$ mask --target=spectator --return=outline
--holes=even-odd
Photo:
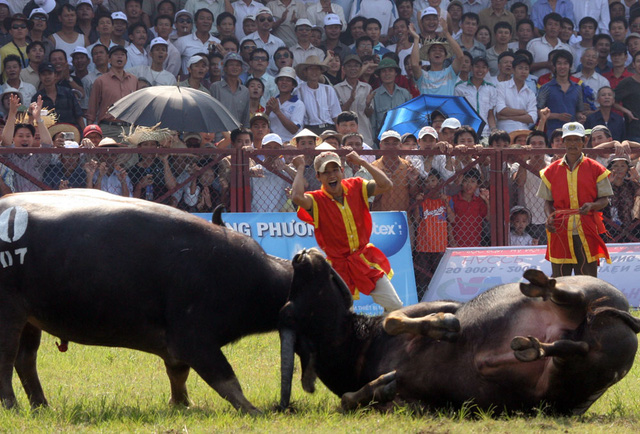
[[[403,158],[399,157],[397,153],[401,141],[401,137],[396,131],[388,130],[381,135],[380,148],[383,151],[391,151],[382,155],[382,157],[372,163],[372,166],[378,169],[387,175],[393,184],[391,189],[375,198],[371,208],[372,211],[389,211],[393,210],[410,212],[410,206],[418,193],[417,187],[418,172],[410,162]]]
[[[581,86],[573,82],[570,78],[571,65],[573,64],[573,58],[570,52],[564,50],[560,50],[553,53],[552,62],[555,73],[554,78],[540,88],[537,98],[537,104],[538,110],[547,107],[551,110],[547,123],[548,136],[554,129],[562,127],[563,124],[574,121],[583,122],[586,120],[586,116],[582,113],[584,111],[583,100],[583,94]]]
[[[310,21],[312,26],[322,27],[324,23],[324,18],[329,14],[337,15],[343,24],[341,31],[346,31],[347,29],[345,12],[342,6],[329,0],[320,0],[316,2],[306,2],[307,8],[307,17]],[[362,32],[365,30],[362,26],[363,22],[360,22]],[[354,38],[354,40],[358,38]]]
[[[632,242],[636,240],[639,235],[638,220],[639,216],[637,202],[640,195],[640,184],[638,184],[637,172],[635,180],[630,174],[631,160],[627,155],[614,155],[609,159],[608,168],[611,172],[609,176],[613,194],[609,204],[605,207],[603,211],[605,226],[613,239],[617,242]]]
[[[216,36],[221,40],[232,37],[237,40],[235,29],[236,27],[237,19],[234,14],[226,11],[216,15],[216,22],[217,32]]]
[[[21,60],[17,55],[10,54],[2,59],[2,63],[3,69],[7,77],[3,86],[3,88],[9,87],[17,90],[22,96],[25,102],[29,102],[36,92],[36,88],[31,84],[21,80]]]
[[[203,8],[197,11],[194,16],[195,26],[195,33],[179,37],[175,42],[176,49],[180,52],[182,60],[182,72],[186,74],[188,70],[187,62],[197,53],[208,53],[214,44],[220,44],[220,40],[211,34],[214,23],[213,13],[209,9]]]
[[[573,54],[576,61],[574,65],[577,68],[579,64],[578,60],[582,60],[582,56],[585,50],[593,47],[593,40],[597,26],[596,20],[589,16],[582,18],[579,24],[579,35],[581,39],[579,42],[572,44]]]
[[[249,114],[249,93],[247,88],[240,82],[239,77],[246,67],[240,55],[236,53],[228,53],[223,60],[223,65],[224,79],[218,82],[212,84],[210,89],[212,96],[220,101],[238,120],[241,125],[247,125],[250,119]]]
[[[609,62],[609,58],[612,42],[612,40],[610,36],[606,34],[599,34],[594,37],[594,46],[598,52],[598,63],[595,70],[602,75],[611,70],[612,66],[611,62]]]
[[[595,48],[591,47],[584,50],[581,59],[582,70],[574,74],[574,77],[582,80],[583,84],[592,89],[593,93],[597,95],[598,91],[605,86],[609,87],[609,80],[598,73],[594,70],[597,64],[597,52]]]
[[[488,137],[491,131],[496,129],[496,121],[494,111],[495,104],[497,97],[497,91],[496,86],[485,81],[484,78],[488,70],[488,63],[485,58],[478,57],[472,61],[472,77],[466,82],[459,82],[455,88],[454,95],[459,96],[464,96],[472,107],[473,107],[486,124],[482,134],[484,137]]]
[[[261,105],[261,99],[264,94],[264,85],[260,79],[256,78],[249,78],[245,84],[249,92],[249,116],[251,117],[256,113],[265,112],[265,107]]]
[[[29,44],[27,48],[27,54],[29,61],[29,65],[25,68],[21,69],[20,78],[23,82],[29,83],[37,89],[40,84],[38,72],[38,68],[45,58],[45,47],[43,43],[38,41],[36,41]]]
[[[240,53],[244,61],[247,63],[249,62],[251,53],[257,48],[256,44],[253,40],[249,39],[245,39],[241,42],[240,47]],[[220,54],[221,58],[225,56],[221,55],[223,54],[217,53]]]
[[[525,81],[529,74],[529,60],[524,56],[519,56],[513,59],[514,76],[510,81],[497,83],[497,97],[495,110],[496,114],[498,128],[509,132],[521,129],[528,129],[530,125],[535,123],[537,119],[536,100],[536,96],[532,90],[526,86]]]
[[[633,75],[625,66],[627,58],[627,50],[625,45],[621,43],[615,42],[611,44],[610,56],[611,58],[611,67],[609,71],[602,74],[608,81],[612,89],[615,90],[618,84],[624,79]]]
[[[47,58],[54,47],[49,39],[45,35],[47,33],[47,21],[49,16],[43,8],[34,8],[29,14],[29,20],[32,25],[27,39],[29,43],[37,42],[41,42],[45,51],[45,55]],[[27,46],[27,56],[29,50]],[[37,72],[37,64],[35,70]]]
[[[0,47],[0,59],[4,59],[11,54],[17,55],[21,60],[21,67],[26,68],[28,64],[27,47],[27,39],[28,29],[32,28],[32,23],[28,21],[26,16],[23,14],[16,14],[12,16],[4,19],[4,26],[8,29],[13,41]],[[3,72],[2,77],[5,82],[7,78],[6,72]]]
[[[615,89],[615,98],[617,103],[622,104],[623,107],[617,107],[625,114],[627,121],[626,127],[627,135],[627,139],[640,143],[640,98],[638,98],[640,90],[640,51],[633,56],[633,64],[635,71],[633,75],[622,80]]]
[[[112,43],[109,47],[109,49],[114,45],[120,45],[124,47],[128,46],[127,35],[126,35],[128,24],[127,15],[122,12],[118,11],[111,14],[113,22],[112,32],[111,37]],[[188,31],[191,32],[191,26]],[[178,35],[181,33],[178,31]]]
[[[349,41],[351,49],[354,47],[353,43],[363,36],[367,36],[364,30],[364,25],[367,19],[363,16],[356,16],[348,22],[347,30],[350,37],[351,38],[347,38]],[[318,24],[316,28],[321,28],[321,25]]]
[[[358,15],[368,18],[377,18],[381,24],[381,39],[385,41],[392,26],[392,24],[398,16],[398,12],[395,3],[390,0],[355,0],[351,12],[350,19],[352,19]]]
[[[600,258],[604,258],[610,263],[607,247],[599,234],[605,230],[597,212],[606,207],[613,192],[608,177],[608,171],[600,164],[582,154],[582,149],[586,141],[584,128],[581,124],[573,122],[562,125],[563,137],[566,153],[563,158],[552,163],[541,172],[542,181],[537,195],[545,200],[545,211],[548,217],[547,226],[549,237],[546,257],[551,263],[553,277],[568,276],[572,273],[597,277],[597,269]],[[569,192],[580,192],[576,198]],[[556,210],[567,210],[570,212],[555,213]]]
[[[461,48],[454,40],[448,31],[446,21],[441,18],[440,23],[442,27],[442,34],[447,41],[435,40],[425,41],[421,49],[418,48],[418,44],[414,44],[411,56],[411,64],[413,72],[414,81],[422,94],[430,94],[451,96],[454,92],[457,74],[459,73],[462,60],[464,56]],[[424,71],[421,66],[420,59],[426,58],[430,63],[430,67],[429,71]],[[445,67],[445,60],[453,55],[454,59],[451,65]],[[418,36],[415,30],[410,29],[411,34],[414,38],[414,40],[418,40]]]
[[[151,31],[157,35],[152,39],[161,38],[163,39],[168,43],[167,48],[167,52],[163,64],[163,68],[175,77],[179,74],[182,66],[180,53],[171,41],[171,35],[173,28],[173,20],[172,15],[159,15],[154,19],[155,24],[154,29],[157,31]]]
[[[60,190],[71,188],[87,188],[86,174],[80,154],[65,154],[60,155],[59,159],[48,166],[43,174],[43,180],[51,189]],[[79,145],[76,141],[66,140],[63,146],[66,149],[78,149]]]
[[[453,233],[451,247],[477,247],[481,245],[482,238],[483,220],[488,218],[489,191],[485,189],[479,189],[480,179],[481,179],[480,172],[475,168],[465,172],[462,176],[461,191],[452,197],[451,202],[451,207],[455,216],[452,227]]]
[[[514,15],[517,24],[522,20],[529,19],[529,0],[524,0],[526,4],[520,1],[509,1],[510,5],[509,9]]]
[[[87,148],[92,148],[98,146],[103,137],[102,131],[98,125],[93,124],[91,125],[87,125],[83,131],[82,140],[80,143],[80,147]]]
[[[629,54],[632,58],[636,53],[640,51],[640,34],[633,31],[626,39],[626,43]],[[634,72],[634,66],[632,61],[628,67],[629,71],[633,73]],[[640,13],[638,16],[638,23],[640,26]]]
[[[509,50],[504,52],[499,55],[497,64],[498,68],[498,73],[496,76],[492,76],[489,74],[485,75],[484,80],[497,86],[498,83],[503,82],[510,80],[513,76],[513,62],[515,58],[515,54]],[[537,92],[537,87],[534,86],[535,92]]]
[[[75,30],[77,21],[77,15],[76,8],[70,4],[62,4],[61,11],[59,17],[61,25],[61,29],[57,32],[50,35],[49,38],[52,43],[54,48],[63,50],[66,54],[68,58],[76,47],[81,46],[83,47],[89,45],[88,35],[83,35]]]
[[[276,71],[280,71],[284,67],[292,67],[293,63],[293,55],[289,48],[285,47],[281,47],[276,50],[274,57],[276,66]]]
[[[114,45],[118,45],[112,40],[113,29],[113,25],[114,21],[111,15],[105,14],[100,14],[97,19],[96,28],[98,35],[98,39],[91,44],[87,46],[88,52],[92,51],[93,47],[97,45],[104,45],[107,49]]]
[[[292,188],[292,200],[299,208],[298,216],[302,220],[315,226],[315,233],[318,243],[327,254],[338,274],[344,279],[352,294],[356,296],[361,292],[370,296],[388,312],[400,308],[402,304],[389,280],[391,269],[388,261],[382,252],[369,243],[372,228],[367,198],[386,192],[392,185],[386,175],[358,156],[356,152],[349,153],[346,159],[356,165],[363,166],[373,176],[373,181],[366,181],[360,178],[345,179],[340,157],[332,152],[323,152],[314,161],[314,168],[323,188],[306,193],[302,173],[306,163],[304,157],[297,155],[292,162],[297,171]],[[343,214],[339,209],[348,207],[350,211],[349,215]],[[353,243],[353,239],[357,239],[357,244]],[[335,202],[340,204],[337,208]]]
[[[530,68],[532,73],[539,77],[549,72],[552,67],[549,57],[549,52],[557,50],[566,50],[571,53],[572,51],[571,47],[558,39],[562,17],[556,13],[550,13],[544,17],[544,36],[537,38],[531,40],[527,46],[527,50],[531,52],[533,56],[533,63]]]
[[[510,39],[511,41],[513,31],[509,24],[505,22],[498,22],[494,29],[494,38],[495,44],[486,51],[488,65],[491,76],[496,76],[498,73],[498,59],[500,55],[509,50],[508,47]]]
[[[256,16],[257,28],[255,32],[248,35],[241,42],[245,40],[250,39],[256,43],[257,47],[265,49],[269,54],[271,58],[269,65],[268,72],[272,75],[276,76],[278,69],[275,63],[275,54],[279,47],[287,47],[282,40],[271,33],[271,31],[274,19],[271,11],[269,8],[263,7],[258,12]]]
[[[183,209],[189,212],[211,212],[222,200],[227,195],[228,185],[221,178],[216,176],[214,167],[206,167],[210,161],[204,159],[199,162],[191,165],[187,168],[189,176],[199,172],[199,175],[192,180],[188,188],[183,194],[180,201],[177,205],[178,208]]]
[[[438,38],[437,31],[439,27],[439,18],[438,11],[432,7],[428,7],[421,11],[420,15],[420,19],[421,29],[420,35],[423,41],[425,41]]]
[[[414,265],[416,269],[416,284],[418,292],[418,301],[422,299],[442,257],[449,243],[449,236],[451,235],[450,226],[455,220],[455,215],[451,205],[451,199],[443,190],[440,183],[441,178],[437,170],[431,169],[428,174],[425,184],[425,192],[417,194],[417,200],[419,204],[419,220],[415,238]]]
[[[617,141],[623,141],[626,137],[626,130],[624,118],[611,110],[615,102],[614,98],[615,94],[612,88],[608,86],[602,86],[597,94],[599,109],[587,117],[584,128],[591,129],[598,125],[606,125],[612,133],[613,139]]]
[[[357,114],[357,130],[363,137],[365,143],[373,143],[373,137],[371,133],[371,125],[369,118],[373,113],[373,108],[372,103],[374,94],[370,85],[361,81],[358,79],[362,66],[362,62],[357,55],[350,55],[346,57],[343,67],[345,75],[345,81],[333,86],[338,96],[342,111],[352,111]],[[359,120],[362,120],[361,127],[360,124]]]
[[[296,68],[297,75],[302,78],[306,77],[307,81],[300,84],[297,89],[296,94],[302,101],[306,108],[304,121],[305,127],[317,134],[319,134],[326,129],[335,129],[335,120],[341,111],[337,95],[334,89],[330,86],[319,82],[323,72],[326,72],[327,68],[317,56],[311,56],[303,63],[298,64]]]
[[[100,126],[105,136],[110,137],[119,137],[122,127],[129,124],[116,119],[111,115],[107,113],[108,108],[119,99],[137,90],[137,78],[131,74],[124,71],[127,57],[127,52],[125,48],[121,46],[114,46],[109,51],[110,70],[96,79],[92,87],[89,102],[89,107],[87,111],[86,118],[89,123],[95,123]]]
[[[584,1],[576,0],[572,2],[573,4],[573,17],[574,22],[580,22],[585,17],[592,17],[598,22],[597,31],[599,33],[607,33],[610,18],[609,9],[607,4],[607,0],[594,0]]]
[[[627,20],[623,17],[618,17],[616,18],[612,18],[609,24],[609,33],[612,38],[613,42],[617,42],[624,43],[628,32],[628,24]]]
[[[19,97],[15,95],[10,95],[10,106],[5,126],[2,132],[2,146],[23,148],[28,147],[38,147],[35,138],[36,128],[30,123],[22,123],[23,118],[17,122],[17,115],[19,104]],[[34,177],[39,181],[51,160],[51,154],[6,154],[7,160]],[[28,112],[36,125],[40,138],[40,147],[47,148],[52,148],[52,140],[41,114],[43,103],[39,97],[36,102],[30,104]],[[37,191],[41,188],[19,174],[15,174],[14,181],[15,192]]]
[[[86,91],[81,80],[89,74],[88,68],[90,64],[89,52],[83,47],[76,47],[71,57],[74,73],[70,75],[69,85],[73,82],[72,89],[76,89],[83,95],[78,99],[84,114],[88,106],[89,95]],[[75,88],[79,84],[80,89]]]
[[[394,33],[397,43],[387,47],[389,51],[395,53],[398,57],[398,62],[403,75],[407,75],[407,69],[405,66],[407,58],[410,60],[410,56],[415,39],[411,40],[409,38],[409,21],[403,18],[399,18],[394,22],[393,27]]]
[[[421,179],[426,180],[432,169],[437,171],[440,179],[448,180],[454,173],[453,160],[451,156],[442,152],[452,148],[445,143],[439,140],[438,132],[432,126],[425,126],[418,132],[418,144],[420,150],[433,150],[438,149],[440,153],[433,155],[410,155],[406,158],[416,168]]]
[[[302,152],[314,150],[321,142],[321,138],[313,132],[305,128],[300,131],[291,139],[290,143]],[[316,190],[320,188],[322,184],[320,180],[316,176],[316,172],[313,166],[314,154],[307,152],[304,153],[305,163],[304,173],[305,185],[305,190]],[[300,170],[298,167],[294,166],[295,170]]]
[[[163,68],[164,62],[166,60],[168,52],[168,42],[160,37],[158,37],[151,41],[149,53],[151,61],[151,66],[140,65],[126,70],[137,77],[142,77],[148,80],[152,86],[161,85],[176,85],[176,80],[175,76]]]
[[[260,149],[263,137],[270,132],[270,123],[269,119],[265,114],[261,113],[255,113],[251,118],[249,124],[250,130],[252,137],[253,148]]]
[[[93,22],[95,15],[92,0],[79,0],[76,5],[77,22],[76,27],[79,33],[85,35],[87,41],[85,45],[93,44],[99,37]]]
[[[374,137],[378,135],[383,124],[387,112],[401,104],[410,100],[411,96],[407,90],[396,85],[395,81],[397,76],[401,72],[396,62],[391,59],[383,59],[379,64],[376,71],[379,74],[382,85],[374,91],[373,104],[374,102],[374,112],[371,119]]]
[[[176,186],[176,181],[171,168],[168,154],[141,153],[139,161],[134,166],[129,169],[128,174],[134,187],[133,193],[133,197],[154,201],[159,199],[169,190]],[[130,128],[128,135],[124,136],[124,139],[133,146],[139,149],[152,149],[162,147],[170,138],[170,134],[169,130],[155,127],[146,127],[138,126]]]
[[[240,41],[253,32],[246,33],[244,30],[244,22],[247,17],[251,18],[255,24],[255,17],[260,9],[264,7],[261,3],[254,0],[237,0],[239,1],[232,2],[231,5],[234,11],[233,12],[237,20],[237,23],[242,23],[242,25],[237,24],[235,28],[236,38]]]
[[[439,137],[440,141],[450,144],[454,144],[454,136],[457,130],[461,128],[461,124],[459,120],[455,118],[450,117],[445,119],[441,124],[440,128]]]
[[[381,32],[381,25],[380,21],[376,18],[372,17],[367,19],[365,23],[365,31],[366,35],[372,39],[373,45],[373,53],[381,56],[390,51],[380,42]]]
[[[556,13],[562,17],[567,18],[575,23],[572,0],[557,0],[553,1],[553,7],[549,0],[537,0],[534,4],[531,10],[531,18],[538,31],[542,31],[545,25],[543,20],[549,13]]]
[[[271,0],[266,5],[272,12],[274,19],[272,27],[273,34],[282,40],[286,46],[291,47],[296,44],[296,39],[295,26],[297,20],[307,18],[307,4],[301,0]]]
[[[72,124],[80,129],[84,129],[84,125],[83,113],[78,101],[72,91],[68,88],[57,84],[54,70],[54,66],[50,63],[44,63],[39,66],[39,74],[42,87],[32,98],[32,103],[39,100],[43,101],[43,105],[49,109],[55,109],[58,122]]]
[[[492,44],[492,37],[491,30],[485,25],[480,25],[476,33],[476,39],[484,45],[487,50]]]
[[[148,13],[143,10],[144,5],[143,0],[124,0],[124,11],[126,15],[129,25],[140,23],[144,24],[147,28],[150,27],[150,15],[154,14],[153,7],[149,7]],[[148,4],[151,2],[145,2]]]
[[[461,23],[463,12],[463,7],[459,0],[452,0],[446,8],[447,14],[446,18],[450,32],[454,38],[460,35],[462,31],[461,27]]]
[[[364,135],[359,132],[363,127],[360,126],[360,120],[358,114],[352,111],[344,111],[337,117],[336,127],[336,131],[343,136],[349,134],[359,133],[362,137],[362,141],[361,145],[353,148],[359,152],[363,149],[368,151],[372,150],[371,146],[364,141]],[[375,155],[364,155],[363,158],[371,163],[375,160]],[[367,118],[362,119],[364,125],[370,125]]]
[[[336,55],[335,56],[332,52],[328,52],[327,56],[323,63],[327,65],[327,70],[323,74],[322,81],[327,84],[333,87],[339,83],[344,79],[342,71],[342,65],[340,56]]]
[[[282,157],[276,154],[269,154],[264,156],[264,160],[255,166],[251,172],[251,191],[252,195],[251,208],[251,212],[278,212],[284,207],[287,200],[285,189],[290,187],[290,183],[286,180],[291,180],[295,177],[296,173],[294,169],[287,165]],[[275,151],[276,150],[281,150],[283,146],[282,139],[276,134],[271,133],[263,138],[262,149]]]
[[[293,63],[294,67],[299,63],[303,63],[308,57],[314,55],[323,60],[326,54],[320,49],[311,44],[310,39],[312,24],[307,18],[300,18],[296,21],[295,28],[295,32],[297,43],[290,48],[293,54]]]
[[[471,13],[479,14],[483,10],[487,8],[489,4],[489,0],[460,0],[463,6],[463,11],[466,13],[473,12]]]
[[[518,189],[518,196],[519,204],[527,208],[531,213],[531,219],[528,232],[532,237],[537,240],[537,244],[546,244],[547,238],[545,225],[546,221],[546,215],[544,211],[544,200],[536,195],[542,180],[536,175],[551,163],[551,158],[545,154],[536,153],[529,156],[526,160],[527,165],[530,167],[531,171],[517,162],[513,163],[511,167],[511,174],[513,182]],[[527,136],[526,144],[533,149],[543,149],[548,147],[548,142],[547,137],[543,131],[533,131]]]
[[[176,13],[174,18],[176,33],[170,37],[170,42],[174,44],[180,38],[184,36],[191,35],[193,32],[193,25],[194,17],[192,13],[186,10],[182,9]],[[114,18],[114,27],[116,22]]]
[[[141,21],[130,25],[128,30],[129,34],[129,38],[131,42],[126,48],[128,52],[126,69],[137,66],[148,66],[149,62],[148,52],[145,48],[147,44],[147,28]]]
[[[524,19],[517,22],[516,29],[516,39],[518,40],[509,43],[508,48],[514,51],[521,50],[526,50],[528,43],[533,39],[534,33],[534,26],[532,21],[528,19]]]
[[[95,44],[91,50],[91,56],[94,68],[93,70],[89,71],[87,75],[81,79],[81,82],[86,95],[90,97],[92,88],[94,83],[97,78],[109,70],[108,55],[108,51],[106,46],[99,44]]]
[[[133,187],[131,180],[123,166],[119,163],[116,154],[98,154],[97,159],[88,161],[84,166],[87,182],[87,188],[92,188],[100,190],[123,197],[132,197]],[[123,146],[111,138],[103,138],[96,147],[100,148],[118,148]]]
[[[203,85],[204,78],[209,68],[208,59],[206,58],[204,53],[197,53],[189,59],[186,65],[189,74],[187,79],[179,83],[180,86],[193,88],[210,94],[210,90]],[[248,103],[248,97],[246,102]]]
[[[526,207],[520,206],[516,206],[510,209],[510,224],[509,245],[514,246],[525,246],[538,245],[537,240],[532,237],[528,232],[528,229],[531,223],[531,213]]]
[[[57,83],[57,84],[75,91],[80,99],[84,96],[84,89],[81,80],[70,76],[70,67],[66,53],[62,50],[58,49],[54,49],[49,56],[49,62],[54,65]]]
[[[478,13],[480,20],[480,24],[488,27],[493,32],[497,23],[500,22],[507,22],[513,30],[516,26],[515,16],[505,8],[507,0],[490,0],[490,6]],[[495,33],[492,33],[492,37],[495,41]]]
[[[340,35],[343,24],[338,15],[332,14],[327,14],[324,19],[324,27],[325,37],[324,44],[320,48],[325,52],[331,51],[336,55],[338,55],[343,60],[351,52],[350,48],[341,42],[340,41]]]
[[[486,47],[474,38],[479,25],[479,17],[476,13],[468,12],[462,15],[461,24],[461,33],[453,39],[460,45],[462,50],[470,53],[473,58],[480,57],[486,57]]]
[[[284,67],[280,71],[275,80],[279,92],[277,97],[271,97],[267,102],[265,114],[269,117],[273,132],[279,136],[284,141],[290,141],[294,135],[299,131],[303,124],[305,111],[304,103],[291,93],[298,85],[296,74],[294,69],[289,67]]]
[[[249,78],[257,78],[262,82],[264,89],[264,93],[261,99],[261,105],[266,107],[267,101],[278,94],[278,90],[273,76],[267,73],[267,69],[270,59],[268,52],[263,49],[257,48],[251,52],[250,56],[248,73],[242,74],[247,76],[241,80],[246,83]]]
[[[224,56],[216,51],[208,54],[209,68],[208,79],[203,83],[206,88],[210,88],[213,83],[217,82],[222,80],[222,63]]]

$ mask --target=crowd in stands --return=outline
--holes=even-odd
[[[635,223],[640,216],[640,186],[634,151],[640,141],[640,3],[636,0],[269,0],[0,0],[0,49],[2,146],[67,148],[162,147],[272,150],[346,148],[383,151],[378,155],[364,155],[393,180],[394,189],[371,200],[371,210],[405,210],[413,227],[412,238],[416,264],[430,274],[446,246],[488,245],[489,164],[473,153],[482,149],[562,147],[558,128],[570,121],[582,122],[590,132],[589,147],[610,149],[612,156],[602,155],[600,161],[610,168],[615,197],[604,213],[606,226],[618,241],[637,241]],[[229,203],[232,157],[217,160],[210,155],[146,153],[127,155],[66,153],[61,155],[33,154],[0,155],[0,193],[76,187],[98,188],[115,194],[158,200],[189,211],[209,211],[219,203]],[[121,98],[148,86],[177,85],[201,90],[220,100],[243,126],[235,131],[170,131],[157,127],[139,127],[113,117],[107,109]],[[540,182],[537,172],[550,163],[552,156],[536,152],[524,159],[504,163],[510,179],[511,245],[545,244],[544,211],[536,192]],[[465,97],[486,124],[479,132],[443,112],[429,112],[429,125],[405,136],[383,127],[387,112],[421,94]],[[292,211],[289,188],[295,173],[289,158],[270,153],[253,159],[249,171],[253,211]],[[320,188],[311,163],[314,155],[308,154],[305,177],[309,189]],[[344,163],[347,176],[370,176],[364,170]],[[438,155],[399,155],[396,151],[438,150]],[[48,126],[48,136],[41,133],[42,124]],[[41,105],[42,114],[32,114]]]

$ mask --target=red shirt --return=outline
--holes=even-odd
[[[575,212],[585,203],[593,202],[598,199],[597,183],[608,176],[610,172],[598,162],[584,156],[572,172],[563,159],[557,160],[541,171],[542,180],[551,192],[556,212],[555,224],[556,232],[552,233],[547,231],[548,239],[546,259],[554,263],[561,263],[577,264],[577,260],[573,246],[574,227],[580,237],[588,262],[593,262],[603,257],[610,263],[609,255],[605,244],[599,234],[605,231],[600,212],[591,212],[585,216]],[[563,215],[562,211],[572,211],[573,213]]]
[[[328,259],[334,268],[343,279],[351,291],[355,296],[359,291],[367,295],[373,290],[378,279],[385,275],[391,279],[392,273],[388,260],[384,254],[369,242],[372,229],[372,221],[368,206],[367,182],[361,178],[342,179],[343,195],[343,204],[337,201],[323,189],[305,193],[313,198],[313,217],[303,208],[298,208],[298,216],[301,220],[314,225],[316,239],[320,247],[327,255]]]
[[[453,236],[457,247],[476,247],[481,245],[481,238],[484,218],[487,214],[487,207],[485,202],[480,197],[474,196],[469,202],[461,197],[461,192],[452,197],[452,207],[455,214],[455,218],[453,228]]]

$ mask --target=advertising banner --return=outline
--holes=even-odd
[[[451,300],[465,302],[492,287],[506,283],[524,281],[522,274],[528,268],[539,269],[551,276],[551,264],[544,259],[546,246],[510,247],[460,248],[448,248],[431,281],[422,301]],[[607,265],[603,260],[598,270],[598,277],[612,284],[625,294],[631,305],[635,307],[640,306],[640,280],[637,276],[640,271],[640,243],[626,243],[622,244],[607,244],[612,263]]]
[[[288,213],[224,213],[222,217],[227,227],[251,237],[258,242],[267,253],[285,259],[292,259],[295,254],[305,248],[318,247],[315,239],[313,226],[299,220],[294,212]],[[417,297],[406,213],[402,212],[372,212],[373,229],[370,241],[387,256],[394,272],[392,282],[400,298],[405,306],[417,303]],[[383,309],[368,296],[360,294],[360,299],[354,301],[354,307],[357,312],[369,314],[381,314]],[[212,214],[194,214],[210,221]]]

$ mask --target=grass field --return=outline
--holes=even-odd
[[[623,380],[608,391],[582,418],[567,418],[502,416],[476,412],[472,407],[456,412],[446,411],[418,415],[407,407],[398,407],[392,412],[383,414],[366,409],[346,415],[339,412],[339,399],[318,382],[318,391],[312,395],[304,393],[299,384],[298,371],[293,396],[297,411],[291,415],[270,411],[279,398],[279,342],[277,333],[248,337],[224,349],[238,376],[248,399],[264,412],[264,416],[255,418],[239,414],[193,372],[188,383],[192,406],[188,408],[172,408],[168,405],[169,387],[162,361],[157,357],[129,350],[83,346],[71,344],[67,353],[59,353],[51,336],[45,335],[39,354],[39,368],[41,380],[51,408],[31,411],[19,381],[15,378],[14,385],[20,404],[17,410],[0,410],[0,432],[159,432],[163,433],[234,432],[435,432],[604,432],[611,433],[640,431],[640,365],[637,359],[633,369]]]

